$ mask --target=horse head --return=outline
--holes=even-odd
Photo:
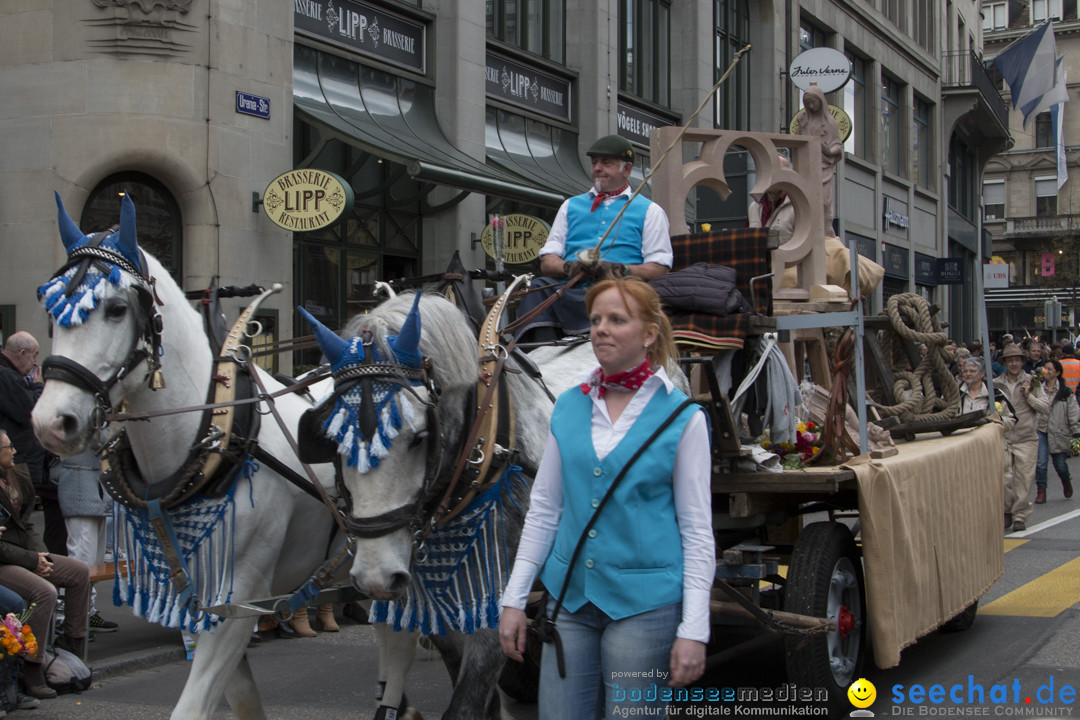
[[[349,533],[357,544],[351,575],[357,588],[374,599],[397,599],[408,587],[415,535],[431,516],[448,437],[458,437],[463,420],[463,400],[476,377],[475,339],[462,313],[443,298],[417,295],[396,297],[352,321],[345,332],[356,334],[348,339],[341,338],[299,309],[314,329],[319,346],[331,364],[336,391],[301,422],[300,441],[302,455],[329,442],[337,456],[339,491]]]
[[[68,256],[67,261],[37,293],[54,326],[52,353],[41,365],[45,388],[32,413],[34,432],[46,450],[66,456],[83,451],[94,432],[104,426],[105,416],[127,393],[146,383],[151,371],[157,368],[157,355],[160,342],[160,320],[155,307],[150,262],[136,244],[135,207],[127,194],[123,196],[119,226],[85,236],[70,217],[56,193],[60,235]]]

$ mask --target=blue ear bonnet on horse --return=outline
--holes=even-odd
[[[68,214],[58,193],[56,195],[60,236],[71,261],[53,278],[38,289],[38,297],[53,320],[62,327],[70,327],[82,324],[99,303],[105,292],[106,283],[121,289],[131,287],[132,276],[138,278],[147,276],[146,264],[136,243],[135,208],[126,192],[122,198],[119,228],[109,234],[84,235]],[[80,269],[79,257],[93,258],[88,268]],[[75,279],[75,286],[68,286]],[[100,252],[91,252],[96,247]],[[126,269],[131,275],[121,271]]]
[[[338,453],[345,457],[347,464],[362,473],[376,467],[388,455],[392,440],[397,436],[403,421],[415,430],[412,405],[396,400],[402,386],[372,377],[370,392],[365,400],[365,381],[356,381],[344,391],[334,395],[334,405],[322,425],[326,437],[338,444]],[[385,337],[393,357],[384,358],[376,343],[371,341],[365,346],[363,336],[345,340],[328,329],[301,307],[297,309],[313,328],[317,343],[329,362],[335,379],[352,376],[350,372],[366,365],[398,365],[419,370],[424,359],[419,349],[420,330],[419,291],[399,334]],[[373,410],[377,423],[376,427],[364,422],[363,418]],[[419,385],[420,381],[409,381],[413,385]]]

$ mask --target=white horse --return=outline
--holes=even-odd
[[[70,259],[57,278],[42,288],[42,299],[54,320],[54,335],[44,390],[33,412],[34,431],[45,448],[57,454],[71,455],[84,450],[107,408],[118,408],[123,401],[131,413],[162,411],[205,403],[216,366],[201,319],[159,261],[140,251],[135,240],[135,208],[125,195],[119,232],[85,236],[68,216],[58,198],[60,233]],[[322,562],[335,524],[326,507],[264,465],[255,474],[238,479],[235,507],[232,600],[242,601],[289,593],[305,582]],[[210,719],[224,692],[238,718],[257,720],[266,716],[245,654],[253,623],[243,618],[219,623],[214,632],[201,633],[187,683],[171,717],[178,719]],[[156,416],[149,422],[131,422],[126,430],[139,473],[150,485],[173,474],[207,433],[198,412]],[[405,634],[383,634],[380,650],[380,679],[399,687],[411,661],[413,639]],[[297,472],[304,472],[278,425],[268,414],[262,422],[257,444]],[[298,418],[310,404],[292,393],[276,399],[276,407],[294,434]],[[148,385],[158,362],[167,386],[153,391]],[[332,489],[330,467],[317,467],[320,484]],[[270,393],[283,387],[253,366]],[[59,294],[71,285],[70,294]]]
[[[446,662],[455,690],[443,720],[498,718],[499,704],[494,689],[505,659],[497,640],[498,606],[527,511],[529,482],[508,468],[517,467],[529,478],[541,460],[554,401],[540,383],[523,372],[514,356],[507,361],[506,387],[513,401],[516,452],[492,478],[499,480],[445,526],[431,530],[431,519],[449,483],[459,451],[472,426],[472,407],[478,403],[478,339],[461,310],[440,296],[405,296],[393,298],[349,322],[341,339],[309,317],[321,348],[332,364],[337,385],[335,394],[312,413],[321,423],[301,433],[300,448],[339,453],[340,484],[349,500],[348,526],[357,538],[351,571],[353,585],[377,601],[372,613],[384,635],[392,628],[430,634]],[[553,354],[560,386],[596,364],[589,344]]]

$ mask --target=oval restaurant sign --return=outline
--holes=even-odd
[[[842,142],[846,141],[851,134],[852,130],[852,122],[849,115],[841,108],[830,104],[828,107],[836,122],[838,131]],[[789,125],[789,130],[790,134],[797,134],[797,129],[798,119],[807,112],[803,107],[793,118]]]
[[[844,53],[832,48],[818,47],[803,52],[794,59],[789,69],[789,77],[796,86],[805,91],[809,88],[811,82],[815,83],[825,92],[831,92],[839,89],[847,83],[851,72],[851,63]]]
[[[354,194],[350,184],[339,176],[332,173],[316,169],[298,169],[286,172],[271,181],[264,192],[263,207],[266,214],[275,224],[287,230],[299,232],[309,232],[329,226],[337,222],[354,203]]]
[[[521,264],[531,262],[539,256],[539,252],[546,242],[550,227],[540,219],[522,214],[510,214],[501,217],[504,224],[504,262],[510,264]],[[496,259],[495,254],[492,224],[488,223],[481,236],[481,244],[489,257]]]

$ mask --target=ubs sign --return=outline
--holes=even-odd
[[[309,232],[329,226],[339,221],[352,206],[355,198],[352,187],[340,177],[332,173],[315,169],[299,169],[286,172],[272,180],[264,192],[263,203],[264,211],[271,221],[284,229],[296,232]]]

